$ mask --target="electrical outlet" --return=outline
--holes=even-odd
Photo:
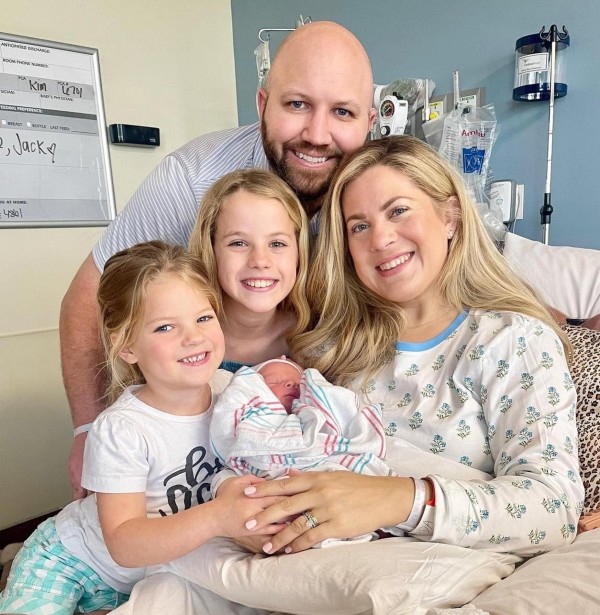
[[[515,192],[516,196],[515,219],[519,220],[523,219],[524,207],[524,184],[517,184]]]

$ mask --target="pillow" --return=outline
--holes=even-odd
[[[547,245],[537,241],[532,241],[508,231],[505,236],[504,255],[515,269],[535,288],[539,291],[548,305],[562,312],[569,318],[585,319],[600,314],[600,250]]]
[[[470,603],[483,611],[499,615],[513,615],[517,613],[525,613],[529,615],[564,614],[570,613],[589,614],[600,612],[600,585],[593,580],[600,569],[600,528],[580,534],[573,543],[533,558],[523,564],[510,576],[482,593]]]
[[[585,490],[584,515],[600,508],[600,331],[565,324],[564,328],[568,335],[573,347],[573,357],[570,368],[571,375],[577,390],[577,412],[576,416],[579,439],[579,450],[580,472],[583,479]]]
[[[367,543],[345,542],[326,548],[309,550],[301,553],[271,557],[250,554],[230,540],[222,538],[214,539],[193,552],[170,563],[147,570],[149,575],[165,577],[164,573],[173,573],[186,583],[179,586],[180,601],[194,603],[195,612],[207,612],[204,602],[213,592],[228,600],[256,608],[302,614],[349,615],[367,613],[418,613],[421,606],[444,607],[460,606],[511,572],[519,558],[513,555],[489,553],[450,545],[423,543],[412,537],[386,539]],[[400,475],[421,476],[439,472],[449,477],[466,480],[476,479],[485,480],[490,476],[472,468],[421,450],[398,438],[386,437],[387,452],[386,461]],[[138,588],[131,598],[140,605],[155,601],[163,593],[150,576],[145,580],[146,590]],[[211,590],[208,594],[199,587]]]
[[[148,574],[171,572],[191,584],[197,584],[231,601],[270,611],[312,615],[355,615],[365,613],[420,613],[422,608],[445,608],[461,606],[474,598],[485,589],[509,575],[520,558],[506,553],[496,553],[442,544],[423,543],[411,537],[383,539],[367,543],[351,542],[323,549],[312,549],[296,554],[276,556],[250,555],[228,538],[216,538],[187,555],[167,564],[148,570]],[[194,602],[194,589],[189,589],[186,600]]]

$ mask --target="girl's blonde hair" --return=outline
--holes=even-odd
[[[99,324],[100,333],[105,353],[108,376],[107,398],[109,403],[113,402],[128,385],[145,383],[145,379],[137,364],[129,364],[120,357],[119,353],[136,340],[143,315],[147,288],[149,284],[163,274],[170,273],[175,274],[187,283],[196,287],[205,295],[214,311],[219,313],[219,297],[209,281],[202,263],[198,257],[187,252],[185,248],[155,240],[138,244],[114,254],[107,260],[100,279],[97,297],[100,309]]]
[[[310,320],[310,310],[306,294],[309,251],[309,226],[307,217],[297,197],[287,184],[272,172],[260,169],[237,170],[224,176],[215,182],[207,192],[201,202],[197,219],[189,240],[188,247],[191,253],[198,254],[205,265],[211,283],[218,291],[222,306],[222,292],[218,279],[218,269],[214,249],[214,242],[218,220],[225,199],[238,191],[243,191],[267,199],[275,199],[283,205],[294,226],[298,250],[298,261],[296,281],[290,293],[281,304],[281,308],[294,314],[296,318],[295,325],[287,336],[288,341],[305,330]],[[227,316],[221,311],[218,316],[222,320]]]
[[[388,167],[404,174],[432,199],[441,218],[455,220],[456,227],[453,238],[449,242],[448,255],[437,282],[444,299],[457,311],[474,308],[517,312],[542,320],[558,334],[569,356],[570,347],[568,340],[532,288],[515,273],[490,238],[459,174],[428,145],[414,137],[402,136],[369,142],[344,160],[333,179],[321,215],[321,225],[311,266],[308,284],[309,300],[315,311],[314,329],[294,338],[291,345],[292,353],[301,364],[317,368],[329,379],[341,384],[347,384],[357,378],[368,379],[392,358],[396,341],[400,339],[406,318],[398,305],[377,295],[360,281],[349,252],[347,233],[342,208],[345,188],[367,170],[377,165]]]

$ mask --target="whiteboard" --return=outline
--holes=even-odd
[[[0,33],[0,224],[1,228],[92,226],[108,225],[115,216],[115,205],[100,77],[98,50],[90,48]]]

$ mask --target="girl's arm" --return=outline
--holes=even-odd
[[[261,511],[276,500],[251,500],[242,493],[245,487],[262,480],[252,476],[230,479],[220,487],[218,498],[175,514],[162,517],[147,518],[145,493],[97,493],[96,497],[101,527],[106,545],[116,563],[125,567],[142,567],[163,563],[184,555],[216,536],[236,537],[252,534],[244,526],[245,520]],[[277,524],[264,527],[262,533],[269,534],[280,530],[282,526]]]

